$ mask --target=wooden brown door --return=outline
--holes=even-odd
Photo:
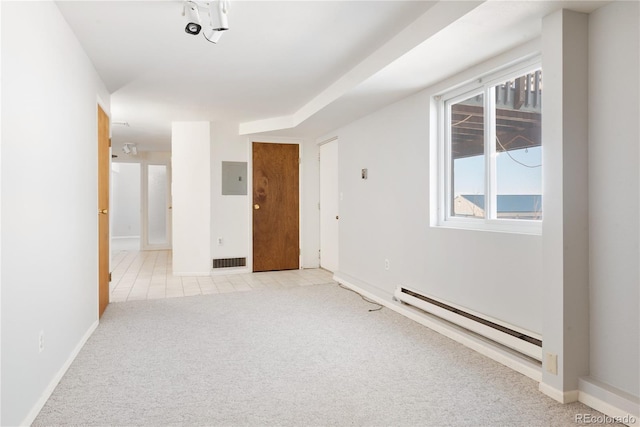
[[[107,115],[99,105],[98,108],[98,196],[99,240],[98,254],[99,260],[99,287],[98,291],[99,301],[99,317],[101,317],[109,302],[109,262],[110,258],[109,251],[109,180],[110,176],[109,165],[109,148],[110,144],[109,135],[109,119]]]
[[[299,268],[299,148],[297,144],[257,143],[253,142],[253,271],[266,271],[295,269]]]

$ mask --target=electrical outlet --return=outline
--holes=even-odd
[[[390,263],[389,259],[385,259],[384,264],[384,266],[385,270],[390,270]]]
[[[557,375],[557,355],[549,353],[546,353],[545,368],[547,372],[552,374]]]
[[[38,344],[38,348],[40,353],[44,351],[44,331],[40,331],[39,333]]]

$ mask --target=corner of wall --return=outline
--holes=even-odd
[[[564,391],[556,388],[544,382],[540,382],[538,387],[540,392],[563,404],[570,403],[578,401],[578,390],[572,390]]]
[[[544,143],[543,160],[545,167],[544,183],[543,260],[544,297],[543,340],[543,361],[546,354],[557,357],[557,374],[543,370],[541,389],[559,401],[574,397],[579,377],[589,372],[589,361],[588,244],[588,156],[587,103],[588,83],[588,47],[587,43],[588,27],[587,15],[566,10],[559,10],[543,19],[542,59],[545,76],[545,92],[555,94],[546,97],[542,131]]]

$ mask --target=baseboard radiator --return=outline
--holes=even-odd
[[[418,291],[409,289],[405,287],[398,287],[394,293],[395,299],[455,324],[534,359],[542,362],[542,338],[536,334],[474,312],[453,305],[424,294]]]

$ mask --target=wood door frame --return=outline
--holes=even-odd
[[[303,159],[303,140],[287,138],[247,138],[248,156],[248,165],[247,170],[248,180],[247,184],[248,188],[247,206],[248,216],[248,244],[247,271],[253,271],[253,194],[253,143],[298,144],[298,154],[300,159]],[[304,162],[301,160],[299,164],[299,177],[298,206],[299,244],[300,252],[299,256],[298,269],[303,269],[303,220],[302,216],[303,204],[303,176]]]

